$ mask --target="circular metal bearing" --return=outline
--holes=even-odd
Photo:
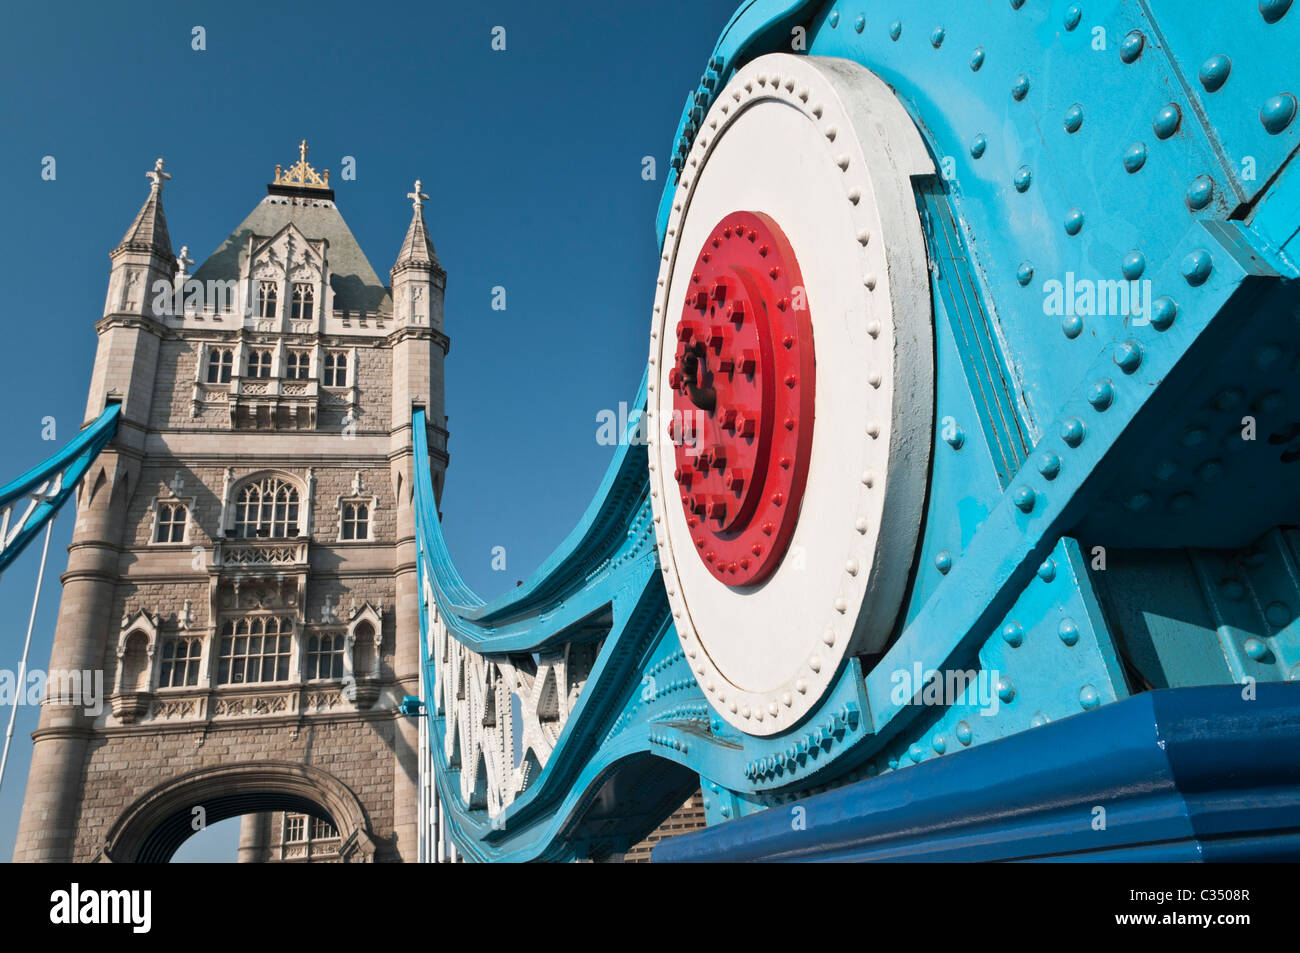
[[[933,416],[933,332],[925,246],[909,177],[935,171],[916,129],[890,89],[868,70],[847,60],[772,54],[745,65],[717,96],[685,161],[667,228],[652,322],[648,392],[652,505],[666,589],[683,649],[710,702],[725,720],[750,735],[772,735],[790,729],[814,709],[847,656],[880,650],[897,619],[914,557],[928,474]],[[777,278],[762,270],[747,247],[751,229],[778,253]],[[748,474],[697,465],[719,451]],[[683,463],[705,487],[702,501],[683,491]],[[682,326],[702,336],[691,376]],[[794,298],[796,274],[802,309],[780,310],[781,298]],[[774,519],[770,500],[783,492],[781,516]],[[735,543],[719,569],[720,542]],[[790,473],[791,486],[777,489],[778,471]],[[743,301],[739,326],[728,301]],[[756,374],[744,374],[747,349]],[[802,479],[802,497],[789,491]]]

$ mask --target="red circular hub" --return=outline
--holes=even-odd
[[[779,564],[793,532],[808,470],[812,434],[815,367],[810,312],[797,261],[784,234],[772,219],[761,213],[737,212],[725,216],[712,232],[696,260],[677,332],[676,362],[668,378],[675,394],[669,434],[675,445],[676,479],[690,532],[700,557],[714,577],[731,586],[753,585],[765,579]]]

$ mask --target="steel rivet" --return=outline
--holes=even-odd
[[[1019,646],[1023,643],[1024,637],[1024,631],[1022,626],[1018,623],[1013,621],[1004,626],[1001,633],[1004,640],[1008,645],[1014,648]]]
[[[1033,490],[1025,485],[1017,489],[1013,496],[1013,501],[1017,508],[1026,513],[1031,512],[1035,506],[1036,496]]]
[[[1267,100],[1261,108],[1260,119],[1267,132],[1273,135],[1277,135],[1286,129],[1291,123],[1297,113],[1297,101],[1295,96],[1289,93],[1283,93]]]
[[[1072,618],[1066,617],[1059,622],[1058,630],[1058,634],[1062,642],[1068,646],[1073,646],[1078,642],[1080,634],[1078,626]]]
[[[1189,284],[1193,286],[1202,285],[1209,277],[1213,268],[1213,259],[1209,252],[1203,249],[1199,249],[1188,254],[1181,263],[1181,272]]]
[[[1163,140],[1169,138],[1178,130],[1181,120],[1181,110],[1176,104],[1170,103],[1161,109],[1157,114],[1153,123],[1153,129],[1157,137]]]
[[[1091,710],[1097,707],[1100,701],[1100,698],[1096,689],[1091,685],[1083,685],[1079,694],[1079,700],[1081,707],[1085,710]]]
[[[1087,396],[1088,401],[1097,411],[1104,411],[1110,407],[1113,402],[1115,395],[1113,384],[1109,379],[1104,378],[1095,382],[1090,386]]]
[[[979,47],[974,50],[970,58],[969,64],[972,71],[978,72],[981,68],[985,59],[985,52],[983,48]]]
[[[1147,149],[1144,143],[1134,141],[1125,151],[1123,155],[1123,165],[1128,173],[1134,173],[1140,170],[1145,163],[1147,156]]]
[[[1083,120],[1083,111],[1081,105],[1076,103],[1069,108],[1065,114],[1064,121],[1064,128],[1068,133],[1073,134],[1077,132],[1081,127]]]
[[[1142,33],[1136,30],[1129,33],[1121,43],[1119,54],[1122,61],[1127,64],[1133,63],[1141,56],[1145,43],[1145,39]]]
[[[1207,91],[1212,93],[1217,91],[1225,84],[1231,69],[1231,61],[1225,54],[1217,54],[1207,59],[1199,69],[1199,78],[1202,85]]]
[[[935,557],[934,562],[936,567],[941,574],[946,574],[951,570],[953,562],[951,554],[946,550],[941,550]]]

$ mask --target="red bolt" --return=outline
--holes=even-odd
[[[681,376],[678,367],[675,366],[670,369],[668,381],[671,388],[675,390],[681,385]],[[671,423],[670,425],[670,437],[671,435]]]
[[[777,279],[780,275],[780,270],[779,266],[773,266],[769,271],[769,275],[773,280]]]
[[[731,238],[732,230],[730,226],[726,226],[723,230],[723,236],[726,238]]]
[[[788,431],[792,431],[795,427],[795,420],[791,417],[787,417],[784,422],[785,427]]]
[[[720,423],[721,428],[728,431],[733,431],[736,429],[737,411],[733,408],[728,408],[722,412]]]
[[[774,525],[770,522],[765,522],[762,526],[762,531],[764,534],[769,536],[773,534],[774,530]]]
[[[712,349],[720,352],[725,339],[724,332],[724,328],[720,325],[711,325],[708,332],[707,344]]]
[[[677,482],[685,487],[689,487],[693,481],[694,473],[691,469],[679,467],[675,469],[674,475]]]
[[[786,386],[792,389],[797,385],[797,378],[795,374],[791,373],[786,376],[785,381]]]
[[[741,350],[740,359],[740,370],[747,375],[751,375],[755,373],[757,353],[755,349],[748,348]]]
[[[760,256],[766,257],[770,248],[765,244],[764,244],[759,247],[759,252]]]
[[[717,237],[713,237],[712,244],[715,248],[720,247],[721,243],[721,239]]]
[[[695,538],[694,542],[698,549],[703,549],[705,544],[703,538]]]
[[[733,300],[728,303],[728,318],[739,327],[743,323],[745,316],[745,302],[742,300]]]
[[[772,504],[776,506],[782,505],[783,501],[783,494],[777,492],[772,495],[771,500]]]
[[[693,321],[682,321],[678,324],[677,331],[677,335],[680,342],[689,342],[695,335],[699,329],[699,325]],[[698,293],[703,295],[703,292]]]
[[[706,310],[708,305],[708,296],[706,290],[700,289],[688,295],[688,301],[689,305],[697,310],[702,311]]]
[[[691,499],[691,507],[692,511],[701,514],[705,513],[706,507],[705,497],[701,494],[695,494]]]
[[[677,437],[676,419],[670,419],[667,430],[669,436],[671,440],[676,441]]]
[[[744,482],[744,472],[742,468],[731,468],[726,473],[724,477],[724,484],[735,493],[739,494],[742,490]]]
[[[711,260],[711,254],[707,252],[703,252],[701,256],[701,260],[707,265]]]
[[[725,281],[717,280],[712,287],[712,296],[715,301],[720,302],[725,301],[727,289]]]
[[[734,561],[728,565],[728,572],[732,573],[734,574],[737,570],[737,565]]]
[[[707,518],[721,520],[725,518],[726,512],[726,501],[720,497],[714,497],[709,501],[706,514]]]
[[[783,296],[777,300],[777,306],[780,311],[785,311],[789,306],[789,301],[788,297]]]
[[[750,563],[749,558],[742,558],[740,561],[740,565],[743,570],[748,570]]]
[[[704,556],[706,562],[711,563],[715,560],[715,553],[712,551],[705,551]]]
[[[741,414],[737,420],[737,434],[746,437],[752,437],[756,431],[756,417],[752,414]]]
[[[718,369],[720,373],[732,373],[735,368],[735,360],[733,355],[722,355],[719,359]]]
[[[789,469],[792,462],[790,457],[786,456],[782,456],[779,461],[780,465],[783,469]]]
[[[708,451],[710,465],[720,470],[724,468],[726,464],[726,451],[724,446],[720,444],[713,444]]]
[[[761,544],[755,543],[752,547],[751,551],[755,557],[761,556],[763,550]]]
[[[782,341],[783,346],[788,349],[792,348],[792,347],[795,342],[795,338],[791,335],[786,335]]]

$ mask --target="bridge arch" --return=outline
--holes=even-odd
[[[160,863],[169,861],[183,842],[196,832],[192,825],[195,807],[202,807],[205,825],[246,814],[279,811],[299,812],[331,821],[341,837],[340,852],[345,862],[373,862],[377,847],[364,806],[348,786],[318,767],[286,762],[255,762],[198,769],[164,782],[137,798],[122,814],[110,830],[98,859],[108,863]]]

